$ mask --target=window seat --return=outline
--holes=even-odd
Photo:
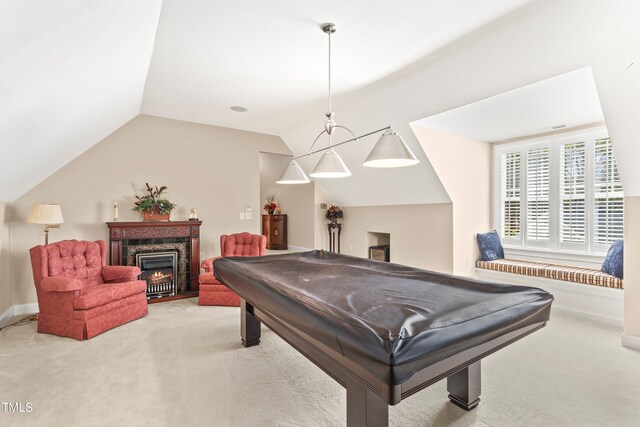
[[[622,322],[624,310],[624,296],[622,280],[593,268],[584,268],[564,266],[542,262],[527,261],[512,259],[501,259],[493,261],[476,261],[476,276],[479,280],[516,285],[530,286],[541,288],[553,294],[555,300],[554,307],[576,311],[615,320],[617,322]]]
[[[623,289],[623,280],[598,270],[586,268],[564,266],[560,265],[534,262],[511,259],[499,259],[492,261],[485,261],[479,260],[475,263],[477,268],[501,272],[564,281],[598,286],[617,289]]]

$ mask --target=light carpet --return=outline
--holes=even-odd
[[[5,413],[0,406],[0,425],[7,426],[115,426],[338,426],[346,424],[346,401],[344,389],[264,326],[261,345],[247,349],[242,347],[239,336],[239,308],[199,307],[195,299],[149,305],[150,315],[84,342],[36,333],[36,324],[12,328],[0,332],[0,402],[32,403],[32,413]],[[481,404],[469,413],[448,403],[445,380],[390,408],[390,426],[640,426],[640,353],[620,347],[620,329],[617,325],[555,309],[547,327],[503,349],[483,360]]]

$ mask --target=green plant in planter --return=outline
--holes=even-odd
[[[166,185],[159,188],[156,186],[152,187],[147,183],[145,183],[147,192],[147,194],[141,197],[136,195],[137,200],[134,204],[133,211],[148,212],[156,212],[162,215],[170,213],[177,205],[171,202],[163,195],[167,189]]]

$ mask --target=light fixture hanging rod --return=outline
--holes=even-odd
[[[350,142],[356,141],[362,138],[373,135],[377,133],[385,131],[391,129],[390,125],[383,128],[364,134],[336,144],[333,144],[330,146],[318,149],[305,154],[294,157],[290,160],[296,160],[301,158],[310,156],[327,150],[333,148],[343,145]]]
[[[323,31],[328,35],[328,109],[327,114],[332,113],[331,84],[331,34],[336,32],[336,28],[335,24],[331,23],[327,23],[322,27]]]

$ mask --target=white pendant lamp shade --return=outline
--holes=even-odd
[[[45,224],[50,225],[61,224],[64,222],[62,213],[60,205],[40,204],[34,204],[32,207],[28,217],[28,222],[38,224]]]
[[[387,130],[380,138],[366,159],[363,163],[364,167],[385,168],[389,168],[410,166],[419,163],[419,161],[400,136],[391,130]]]
[[[322,156],[310,176],[316,178],[339,178],[351,176],[351,173],[337,152],[330,148]]]
[[[309,183],[310,181],[298,163],[292,160],[288,165],[280,177],[276,182],[278,184],[302,184]]]

